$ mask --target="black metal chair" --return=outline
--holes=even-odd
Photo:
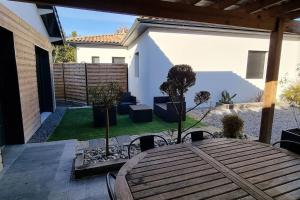
[[[210,134],[209,135],[213,138],[215,138],[213,134],[207,131],[201,130],[197,131],[193,131],[188,133],[183,137],[181,142],[183,143],[186,142],[188,136],[190,135],[191,137],[191,141],[193,142],[200,141],[205,139],[204,137],[204,133]]]
[[[283,148],[290,151],[300,155],[300,143],[298,142],[293,141],[289,140],[281,140],[279,141],[278,141],[272,144],[272,146],[274,146],[278,144],[280,144],[280,148]]]
[[[163,137],[158,135],[145,135],[147,136],[142,136],[135,139],[131,141],[128,147],[128,154],[129,160],[131,157],[131,148],[136,141],[139,140],[140,142],[140,146],[141,152],[151,149],[155,148],[155,137],[161,139],[165,145],[169,145],[168,144],[167,140]]]
[[[114,183],[116,180],[116,175],[110,172],[108,172],[106,176],[106,183],[108,192],[110,199],[111,200],[115,200],[117,199],[116,196],[114,188]]]

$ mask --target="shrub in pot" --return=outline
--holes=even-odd
[[[300,143],[300,133],[299,122],[297,112],[300,106],[300,81],[298,81],[288,86],[283,92],[281,96],[282,99],[290,104],[292,111],[297,127],[293,128],[294,129],[284,130],[282,131],[281,140],[287,140],[294,141]],[[296,146],[298,145],[287,143],[281,143],[281,147],[288,149],[293,151],[294,150],[298,151],[300,153],[299,147]]]
[[[94,113],[94,117],[95,116],[99,116],[102,113],[104,113],[105,125],[106,151],[106,156],[110,155],[109,154],[109,133],[110,119],[114,119],[115,118],[110,116],[110,112],[112,113],[116,113],[116,105],[120,98],[122,93],[122,89],[120,85],[119,84],[114,82],[104,84],[96,86],[98,87],[93,87],[90,89],[90,93],[92,98],[93,106],[93,111],[96,112],[101,112],[99,113]],[[93,120],[97,120],[97,118],[95,119]]]
[[[226,115],[222,118],[223,128],[223,133],[225,137],[230,138],[242,138],[242,132],[244,124],[243,120],[237,115]]]

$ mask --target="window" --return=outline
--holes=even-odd
[[[134,68],[135,72],[134,70],[135,76],[135,77],[139,77],[139,52],[136,52],[134,58],[134,64],[135,64]]]
[[[92,63],[100,63],[100,58],[97,56],[92,56]]]
[[[125,57],[112,57],[112,63],[117,64],[124,64],[125,62]]]
[[[263,79],[265,62],[266,54],[268,52],[264,51],[249,51],[248,54],[248,58],[247,69],[246,78],[249,79]]]

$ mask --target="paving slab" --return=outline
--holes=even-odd
[[[0,199],[11,200],[19,199],[26,200],[38,200],[45,199],[49,200],[70,199],[74,200],[95,199],[108,200],[109,198],[106,190],[105,175],[101,175],[78,180],[74,180],[72,171],[73,161],[75,154],[75,148],[78,141],[72,140],[66,141],[40,143],[20,145],[7,146],[4,151],[4,169],[0,174]]]

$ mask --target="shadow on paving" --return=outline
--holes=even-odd
[[[78,180],[74,180],[72,177],[72,168],[76,142],[76,140],[53,142],[45,143],[7,146],[4,151],[4,169],[0,174],[0,199],[11,200],[21,199],[24,200],[39,200],[44,199],[55,200],[59,199],[63,200],[67,199],[74,200],[93,200],[99,199],[103,200],[108,199],[105,182],[105,176],[99,176]]]

